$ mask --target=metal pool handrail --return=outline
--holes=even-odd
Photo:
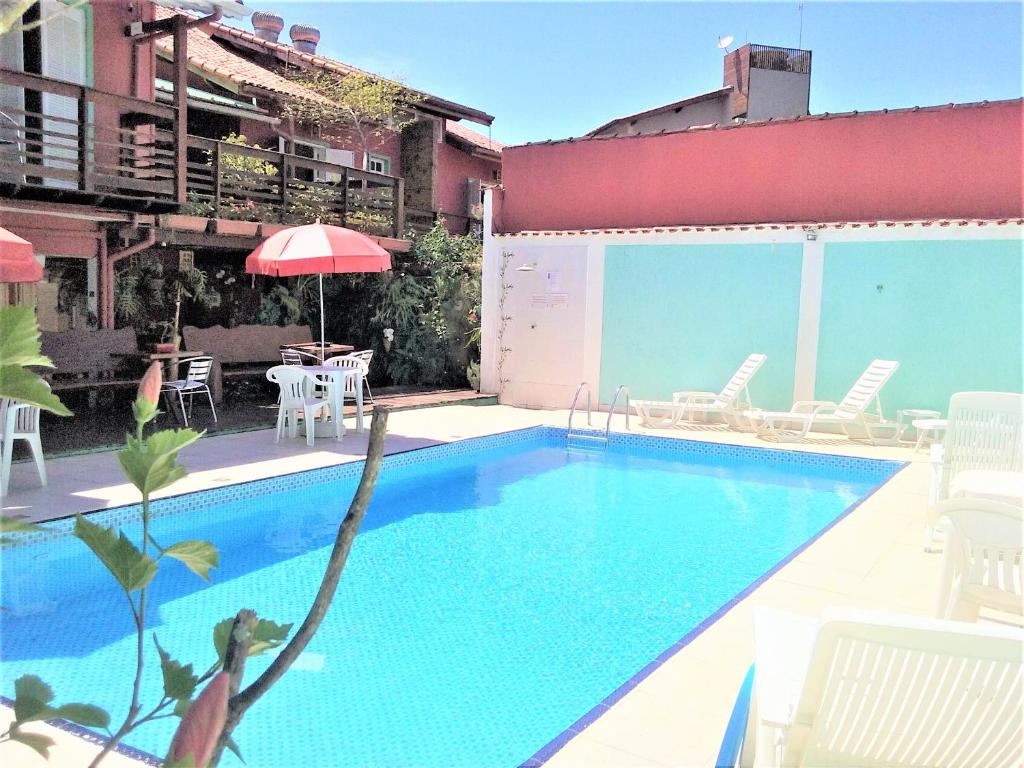
[[[587,425],[592,427],[591,391],[589,383],[583,380],[578,387],[573,398],[568,421],[568,428],[567,432],[571,434],[573,419],[575,413],[579,397],[583,389],[586,388],[587,394]]]
[[[621,384],[616,390],[610,405],[607,420],[605,434],[605,439],[608,439],[610,432],[611,421],[619,394],[624,391],[625,393],[625,413],[626,429],[629,430],[630,393],[628,388],[625,384]]]

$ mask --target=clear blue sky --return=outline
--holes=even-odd
[[[282,13],[287,29],[295,22],[313,23],[323,31],[319,52],[371,71],[403,80],[408,85],[495,115],[492,137],[509,144],[580,135],[613,118],[721,87],[722,53],[715,47],[718,36],[734,35],[733,48],[744,42],[797,47],[800,33],[799,3],[664,3],[332,2],[326,3],[250,0],[249,7]],[[813,51],[810,110],[819,113],[1016,98],[1022,95],[1022,15],[1020,3],[845,3],[805,2],[801,46]]]

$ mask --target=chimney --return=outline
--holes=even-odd
[[[261,39],[273,42],[278,42],[280,34],[284,27],[284,22],[283,17],[275,12],[271,12],[257,11],[252,14],[251,20],[255,35]]]
[[[730,97],[730,118],[734,119],[747,114],[749,93],[749,64],[751,45],[747,44],[734,51],[727,53],[724,60],[723,86],[733,86],[733,92]]]
[[[295,24],[290,29],[290,36],[294,47],[298,50],[305,53],[315,54],[317,45],[320,39],[320,31],[315,27],[309,25],[299,24]]]

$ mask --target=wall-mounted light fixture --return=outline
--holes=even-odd
[[[817,241],[818,231],[817,227],[805,228],[806,238],[807,241]]]
[[[528,262],[516,267],[516,272],[534,272],[537,266],[537,262]]]

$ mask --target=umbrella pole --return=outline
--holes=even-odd
[[[323,362],[325,357],[325,330],[324,307],[323,284],[323,274],[320,272],[318,276],[319,280],[320,316],[321,344],[321,362]]]

